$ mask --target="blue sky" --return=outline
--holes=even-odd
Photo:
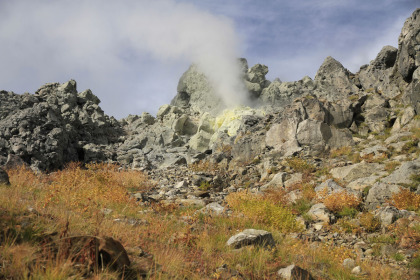
[[[231,56],[247,58],[250,66],[256,63],[266,64],[269,68],[268,79],[279,77],[282,81],[298,80],[306,75],[313,77],[327,55],[331,55],[354,73],[362,65],[370,62],[385,44],[397,46],[398,36],[405,20],[419,5],[418,0],[351,0],[347,1],[329,0],[294,1],[206,0],[180,0],[72,1],[25,0],[9,1],[0,0],[0,88],[18,93],[33,92],[43,84],[49,82],[64,82],[72,78],[77,81],[79,91],[89,88],[102,100],[101,106],[107,114],[120,118],[145,111],[155,114],[160,106],[169,102],[175,95],[178,80],[190,63],[198,59],[217,61],[208,71],[219,72],[216,67],[226,69],[220,59]],[[203,58],[203,52],[210,56]]]

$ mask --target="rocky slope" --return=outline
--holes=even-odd
[[[0,91],[0,164],[10,166],[20,160],[36,171],[50,171],[61,168],[70,161],[103,161],[116,162],[126,167],[144,170],[157,182],[157,187],[147,193],[132,193],[144,205],[154,201],[200,206],[205,210],[224,212],[224,198],[230,193],[245,189],[257,194],[271,188],[281,188],[286,191],[289,203],[296,203],[304,197],[304,191],[296,186],[307,184],[314,186],[315,199],[299,218],[307,230],[295,237],[315,241],[326,241],[344,245],[356,251],[360,258],[377,259],[401,269],[413,255],[419,240],[404,240],[409,244],[386,247],[379,256],[374,254],[376,243],[371,241],[378,233],[366,233],[357,236],[350,233],[335,233],[329,230],[341,217],[322,203],[322,196],[338,193],[354,196],[362,202],[358,209],[369,211],[379,219],[383,230],[399,221],[407,221],[407,228],[419,226],[418,212],[399,209],[389,203],[393,194],[408,191],[411,195],[420,194],[420,116],[420,8],[403,25],[397,48],[386,45],[372,62],[361,67],[357,73],[351,73],[332,57],[327,57],[313,80],[307,77],[295,82],[267,81],[265,76],[268,72],[268,66],[258,64],[248,69],[247,60],[241,59],[244,83],[248,90],[253,107],[224,108],[222,102],[212,92],[211,86],[194,65],[185,72],[179,82],[177,94],[169,105],[163,105],[155,117],[147,113],[128,117],[119,121],[105,115],[99,106],[99,99],[89,90],[77,93],[75,81],[44,85],[36,93],[19,95],[12,92]],[[347,221],[348,226],[360,224],[362,217],[360,212]],[[397,251],[405,256],[406,263],[390,259]]]

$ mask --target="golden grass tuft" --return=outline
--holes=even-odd
[[[356,195],[349,193],[345,191],[334,192],[329,195],[327,188],[323,188],[318,194],[318,200],[324,204],[329,210],[336,213],[341,211],[346,208],[357,208],[362,202],[360,198]]]
[[[416,211],[420,209],[420,195],[410,191],[409,189],[403,188],[402,188],[400,192],[393,194],[390,200],[391,204],[395,206],[397,208],[401,210],[403,209],[406,210],[412,211]]]

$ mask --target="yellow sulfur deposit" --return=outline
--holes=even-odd
[[[265,115],[264,111],[257,109],[253,109],[249,107],[243,106],[238,106],[233,108],[224,110],[220,115],[216,117],[214,128],[215,131],[222,130],[226,130],[229,136],[235,136],[241,124],[241,120],[244,116],[251,115]]]

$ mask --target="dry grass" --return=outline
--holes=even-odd
[[[335,158],[344,156],[349,157],[353,152],[351,147],[349,146],[345,146],[343,147],[331,150],[330,152],[330,156],[331,158]]]
[[[232,193],[225,199],[231,208],[240,212],[250,219],[254,220],[257,223],[261,223],[271,229],[280,230],[278,231],[285,232],[297,231],[300,229],[295,220],[295,217],[288,208],[281,204],[282,200],[278,200],[278,196],[269,195],[267,199],[262,196],[253,194],[243,191],[244,192]]]
[[[316,167],[315,166],[304,159],[297,157],[291,157],[286,160],[288,166],[297,172],[300,172],[307,175],[316,171]]]
[[[199,213],[193,208],[181,208],[173,204],[155,204],[145,208],[136,203],[128,193],[133,191],[142,192],[154,187],[143,173],[134,171],[119,170],[117,166],[107,165],[90,165],[85,168],[73,163],[62,171],[47,175],[37,175],[26,169],[9,170],[11,187],[0,186],[0,279],[128,279],[123,275],[107,270],[95,270],[91,275],[80,271],[71,258],[58,258],[42,252],[49,235],[66,231],[69,236],[86,235],[107,235],[120,241],[126,249],[132,262],[131,268],[139,279],[141,270],[149,273],[149,279],[235,279],[239,274],[244,279],[275,279],[279,268],[294,263],[309,270],[318,279],[354,279],[350,272],[340,266],[344,257],[355,257],[350,250],[330,244],[314,244],[294,238],[285,237],[281,232],[299,231],[291,206],[285,205],[284,193],[280,191],[258,196],[244,192],[230,195],[227,200],[234,211],[231,216],[207,216]],[[240,250],[233,250],[225,245],[228,238],[246,228],[264,229],[272,232],[277,244],[272,250],[250,246]],[[371,271],[381,271],[374,263],[366,263],[365,271],[376,277]],[[148,264],[139,254],[143,251],[153,256]],[[126,218],[141,222],[135,225],[125,222]],[[314,188],[302,185],[298,188],[311,190],[311,197]],[[103,214],[103,208],[112,209],[111,214]],[[227,268],[223,271],[216,270],[223,265]],[[393,279],[404,279],[398,276]]]

